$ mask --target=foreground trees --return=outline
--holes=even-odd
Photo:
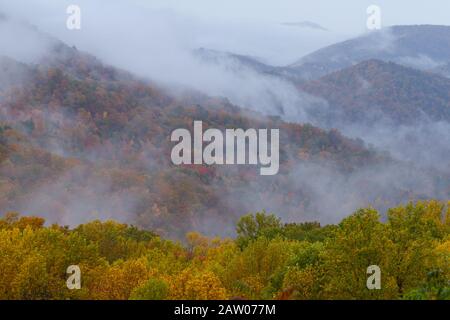
[[[188,233],[185,245],[162,239],[153,233],[115,222],[93,222],[71,229],[55,225],[46,227],[42,219],[34,217],[22,217],[14,213],[6,214],[0,223],[0,299],[226,299],[235,298],[258,299],[450,299],[450,213],[449,204],[433,201],[405,205],[390,209],[383,221],[377,211],[370,208],[360,209],[337,225],[322,227],[318,223],[284,224],[277,218],[264,212],[245,216],[237,222],[237,239],[211,239],[196,233]],[[66,268],[71,265],[79,265],[81,272],[81,290],[69,290],[66,286]],[[369,290],[366,285],[368,266],[377,265],[381,271],[381,290]]]

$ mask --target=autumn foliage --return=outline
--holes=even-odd
[[[235,239],[208,238],[196,232],[188,233],[183,243],[163,239],[155,233],[112,221],[94,221],[71,229],[57,225],[46,226],[42,218],[20,216],[16,213],[7,213],[0,222],[0,299],[200,299],[443,299],[450,299],[450,213],[449,204],[433,201],[406,204],[390,209],[384,222],[373,208],[360,209],[336,225],[321,226],[317,223],[284,224],[275,216],[262,212],[242,217],[237,224]],[[66,268],[70,265],[79,265],[82,273],[82,286],[80,290],[69,290],[66,286]],[[371,265],[378,265],[382,272],[382,289],[368,291],[366,268]]]

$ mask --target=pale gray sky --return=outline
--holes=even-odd
[[[257,56],[273,64],[287,64],[323,46],[366,32],[367,6],[374,4],[381,7],[383,26],[403,24],[441,24],[450,25],[450,0],[341,0],[186,0],[0,0],[0,10],[27,20],[70,44],[75,44],[80,48],[101,55],[103,51],[109,51],[113,48],[111,40],[116,39],[117,44],[126,38],[145,39],[153,42],[152,48],[161,47],[161,50],[188,49],[203,47]],[[66,14],[65,10],[69,4],[78,4],[82,10],[82,32],[68,32],[65,27]],[[283,25],[280,23],[310,21],[321,25],[330,31],[326,32]],[[139,41],[133,44],[139,49]]]
[[[365,27],[366,15],[366,8],[370,5],[377,5],[381,7],[384,21],[386,25],[403,24],[450,24],[450,1],[446,0],[345,0],[338,1],[334,0],[237,0],[188,0],[184,1],[176,0],[138,0],[141,4],[155,8],[173,8],[181,12],[204,18],[243,21],[253,21],[258,20],[274,22],[285,21],[300,21],[307,20],[316,22],[324,25],[330,29],[341,32],[357,32]]]
[[[103,24],[105,28],[115,24],[115,28],[133,24],[141,19],[146,22],[144,26],[157,21],[162,29],[169,21],[171,30],[188,38],[184,40],[185,44],[192,46],[209,44],[220,49],[258,55],[271,59],[278,54],[287,56],[278,59],[280,63],[298,56],[330,42],[364,32],[367,18],[366,10],[369,5],[374,4],[381,6],[383,25],[414,24],[450,24],[450,0],[341,0],[211,0],[0,0],[0,11],[5,11],[24,18],[63,38],[64,31],[65,9],[69,4],[78,4],[84,11],[83,19],[87,26],[96,26],[96,30]],[[300,22],[311,21],[320,24],[331,31],[327,34],[314,34],[309,37],[304,35],[298,30],[290,30],[285,26],[280,28],[279,24],[285,22]],[[304,43],[299,47],[298,43],[291,46],[285,43],[294,41]],[[66,39],[75,38],[66,34]],[[270,46],[280,48],[268,50]],[[292,51],[292,57],[285,52]]]

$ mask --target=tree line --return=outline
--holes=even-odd
[[[22,216],[10,211],[0,221],[0,299],[231,299],[450,299],[450,203],[435,201],[422,201],[390,208],[383,218],[374,208],[361,208],[337,224],[322,226],[318,222],[284,223],[274,215],[263,212],[245,215],[236,224],[236,235],[235,239],[210,238],[195,232],[188,233],[184,242],[163,239],[154,232],[113,221],[94,221],[72,228],[55,224],[48,226],[43,218]],[[68,290],[66,269],[71,265],[79,266],[81,273],[81,289]],[[367,288],[367,268],[375,264],[381,271],[381,288],[373,291]]]

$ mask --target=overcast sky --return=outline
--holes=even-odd
[[[343,32],[354,32],[363,29],[365,25],[367,6],[375,4],[381,7],[386,25],[399,24],[450,24],[450,1],[446,0],[346,0],[339,1],[333,0],[238,0],[188,0],[184,1],[174,0],[141,0],[140,3],[144,3],[149,6],[163,8],[175,8],[180,11],[201,17],[207,17],[221,19],[252,20],[261,20],[274,22],[285,21],[298,21],[309,20],[322,24],[331,29]]]
[[[2,7],[11,8],[28,15],[34,15],[46,12],[51,8],[58,10],[65,7],[69,4],[79,4],[88,8],[94,5],[111,6],[121,3],[129,7],[146,7],[152,9],[168,9],[194,17],[209,20],[220,20],[226,22],[244,22],[253,23],[257,21],[273,23],[291,21],[313,21],[321,24],[332,30],[343,32],[353,32],[365,29],[366,9],[369,5],[377,5],[381,7],[385,25],[402,24],[450,24],[450,1],[446,0],[346,0],[339,1],[333,0],[196,0],[62,0],[1,0]]]
[[[341,1],[329,0],[165,0],[0,0],[0,11],[5,11],[11,15],[27,20],[54,35],[85,50],[101,51],[100,43],[116,36],[120,40],[120,35],[127,35],[138,38],[146,35],[146,39],[158,39],[174,43],[178,46],[191,49],[199,46],[257,56],[275,64],[284,64],[289,63],[320,47],[366,32],[367,7],[372,4],[379,5],[382,11],[382,22],[383,26],[403,24],[450,24],[450,0],[345,0]],[[78,4],[82,10],[82,32],[68,32],[65,27],[66,9],[69,4]],[[328,32],[283,25],[281,23],[293,23],[310,21],[318,24],[329,30]],[[104,50],[111,50],[110,46],[105,45]]]

